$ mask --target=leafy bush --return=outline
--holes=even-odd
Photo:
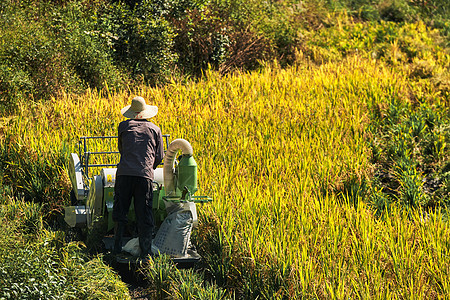
[[[99,19],[99,25],[107,39],[113,50],[114,59],[118,65],[129,73],[131,79],[138,82],[144,82],[148,84],[155,84],[160,82],[164,77],[168,75],[176,60],[176,56],[170,51],[173,43],[173,31],[168,21],[164,19],[164,11],[158,1],[144,0],[132,8],[121,2],[117,2],[112,4],[105,9]]]
[[[387,0],[389,1],[384,1],[379,4],[380,18],[385,21],[389,21],[398,23],[401,22],[414,22],[418,20],[417,12],[413,6],[409,5],[409,1],[405,0]]]
[[[54,232],[45,230],[42,226],[40,206],[15,199],[3,198],[0,204],[0,228],[2,235],[0,242],[0,298],[13,299],[129,299],[128,290],[126,286],[114,272],[102,262],[101,258],[96,258],[87,262],[80,245],[75,243],[65,244],[65,234],[58,231]]]
[[[100,89],[106,87],[112,88],[123,87],[127,79],[115,63],[112,55],[113,51],[111,43],[112,36],[107,32],[103,32],[98,25],[99,12],[103,7],[102,3],[91,6],[86,6],[82,1],[71,1],[60,8],[54,7],[48,17],[47,23],[52,35],[56,36],[59,44],[59,51],[64,55],[67,71],[73,74],[78,82],[74,81],[74,88],[96,88]]]
[[[114,88],[123,87],[125,83],[136,82],[143,78],[146,83],[156,83],[168,73],[176,59],[171,50],[173,34],[170,25],[163,17],[158,9],[154,9],[156,1],[143,1],[133,9],[122,3],[109,3],[105,1],[91,2],[87,5],[81,1],[69,1],[60,6],[43,0],[35,2],[11,2],[9,6],[2,7],[0,15],[0,91],[2,110],[14,111],[18,99],[33,98],[37,100],[48,99],[62,91],[78,92],[88,88]]]
[[[260,67],[260,61],[267,59],[270,52],[270,41],[250,28],[246,28],[245,23],[240,20],[235,19],[232,2],[228,5],[213,2],[206,6],[194,9],[187,10],[183,16],[172,20],[176,31],[174,50],[177,54],[179,58],[178,65],[185,73],[196,75],[201,75],[206,68],[211,68],[219,70],[224,74],[236,69],[240,69],[251,70]]]
[[[15,103],[15,99],[34,97],[36,98],[47,97],[51,94],[51,91],[60,89],[64,84],[63,79],[60,74],[59,64],[60,60],[55,50],[55,41],[54,37],[48,35],[42,22],[31,21],[27,19],[32,13],[24,9],[20,13],[16,11],[3,11],[0,18],[1,31],[0,36],[0,56],[1,60],[0,75],[0,86],[2,97],[2,104],[8,108],[14,108]]]
[[[176,35],[174,39],[174,50],[177,54],[179,58],[179,66],[182,71],[188,74],[200,75],[203,70],[208,67],[208,64],[217,69],[224,61],[230,45],[230,33],[231,29],[226,21],[206,10],[193,9],[186,11],[186,14],[172,21],[175,25]]]
[[[75,294],[76,291],[74,287],[67,286],[67,281],[65,271],[57,266],[57,262],[59,259],[57,252],[49,252],[48,249],[32,246],[23,246],[10,240],[13,244],[1,248],[0,284],[1,288],[0,293],[0,297],[7,299],[15,298],[42,299],[58,299],[71,294]],[[5,232],[4,225],[1,230]]]
[[[423,23],[408,24],[400,25],[390,22],[368,23],[353,23],[350,19],[343,17],[339,17],[342,21],[337,23],[335,27],[327,28],[310,37],[306,48],[312,58],[314,58],[314,51],[321,50],[322,56],[315,61],[321,61],[337,60],[348,55],[359,53],[370,58],[384,60],[393,64],[408,63],[412,63],[415,61],[429,59],[435,61],[439,61],[444,66],[448,65],[448,58],[446,58],[446,50],[440,46],[440,37],[437,30],[431,30]]]
[[[235,0],[230,1],[182,0],[161,1],[155,0],[137,0],[121,1],[103,0],[75,1],[23,0],[19,1],[7,0],[0,7],[0,102],[3,110],[13,111],[19,98],[48,99],[61,91],[78,92],[88,88],[106,89],[122,88],[129,84],[143,83],[158,84],[177,72],[188,75],[201,75],[205,69],[212,67],[224,73],[237,69],[252,70],[261,67],[261,61],[276,59],[283,66],[295,63],[299,48],[316,61],[327,61],[340,58],[356,51],[365,51],[377,58],[395,61],[416,57],[422,61],[429,61],[427,56],[422,58],[414,52],[421,51],[424,36],[422,29],[408,27],[405,22],[421,21],[431,27],[439,29],[449,44],[450,28],[448,2],[441,0],[427,1],[427,5],[419,1],[395,0],[366,0],[362,1],[344,0],[323,1],[315,0],[251,1]],[[399,23],[395,25],[383,22],[379,25],[357,23],[365,20],[374,22],[383,21]],[[324,28],[317,37],[310,38],[310,33]],[[343,24],[342,15],[346,15],[348,20]]]
[[[101,88],[107,85],[114,87],[119,86],[123,80],[122,76],[113,63],[108,46],[104,40],[100,38],[101,34],[95,31],[96,22],[90,11],[84,8],[81,2],[72,1],[61,7],[39,0],[28,5],[24,2],[12,3],[10,7],[3,8],[0,15],[0,90],[2,110],[11,111],[15,109],[18,99],[48,99],[62,91],[77,92],[88,87],[95,88]]]

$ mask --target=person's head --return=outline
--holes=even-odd
[[[156,106],[147,105],[143,97],[138,96],[134,98],[133,97],[131,104],[121,109],[121,112],[124,117],[131,119],[148,119],[154,117],[158,112],[158,107]]]

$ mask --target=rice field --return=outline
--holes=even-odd
[[[159,113],[152,121],[173,138],[183,138],[191,142],[199,169],[199,194],[212,195],[214,202],[199,208],[201,223],[196,239],[204,253],[211,278],[238,298],[251,299],[349,298],[376,299],[444,299],[450,297],[449,263],[450,231],[440,212],[425,216],[419,211],[405,211],[395,207],[383,218],[376,218],[358,191],[373,173],[368,142],[373,138],[368,130],[371,110],[375,107],[384,110],[390,100],[407,101],[410,88],[423,91],[422,86],[411,86],[406,75],[383,64],[355,56],[343,62],[315,66],[305,62],[287,69],[281,69],[275,64],[253,73],[236,73],[224,77],[212,72],[205,73],[204,79],[196,83],[182,83],[175,81],[163,87],[101,93],[89,90],[83,97],[64,95],[45,103],[23,103],[17,115],[3,120],[1,131],[27,152],[51,159],[52,154],[77,151],[79,136],[114,135],[121,120],[120,109],[129,103],[134,95],[142,95],[150,104],[159,106]],[[214,245],[220,248],[217,253],[209,253]],[[439,95],[433,95],[429,101],[439,101]],[[213,259],[218,252],[220,256],[219,263]]]

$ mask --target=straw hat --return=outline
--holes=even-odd
[[[146,105],[145,99],[139,96],[132,99],[131,105],[129,105],[120,110],[122,111],[121,112],[124,117],[132,119],[148,119],[153,117],[157,114],[158,110],[157,106]]]

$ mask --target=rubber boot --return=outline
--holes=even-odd
[[[141,254],[140,257],[142,258],[146,258],[151,252],[152,235],[151,230],[146,230],[143,232],[144,233],[139,235],[139,245],[141,250]]]
[[[116,222],[115,228],[114,243],[113,254],[117,254],[121,253],[122,249],[122,241],[123,233],[125,228],[125,224],[120,222],[118,222],[117,224]]]

